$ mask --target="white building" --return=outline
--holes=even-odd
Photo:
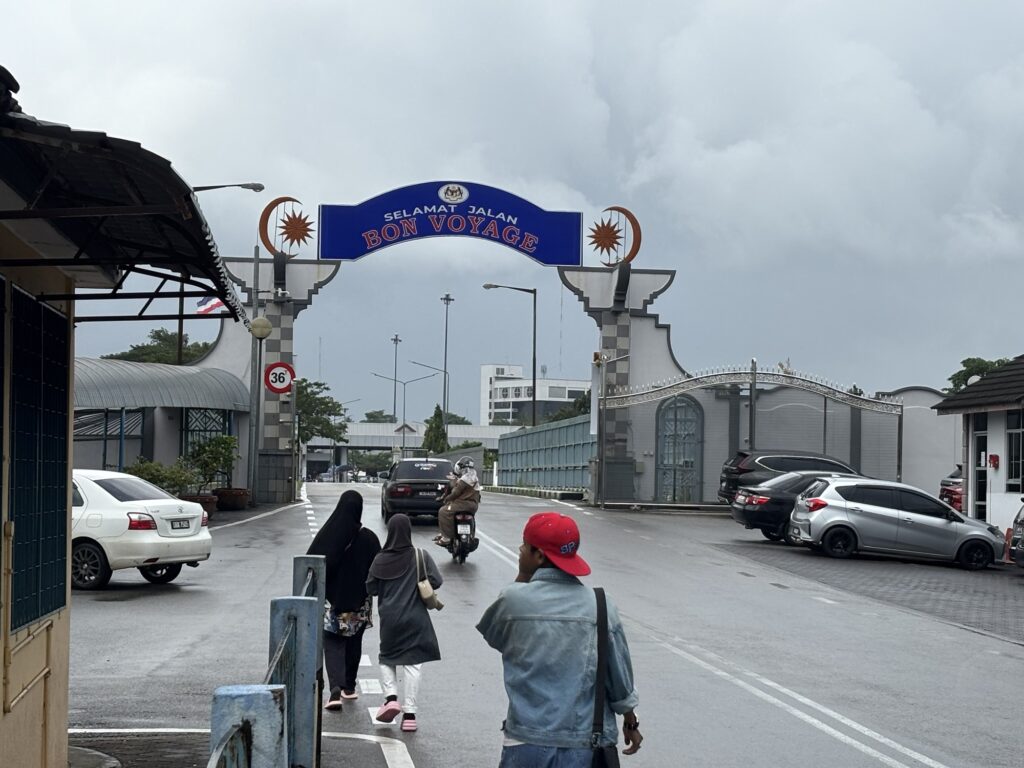
[[[518,419],[529,420],[533,401],[533,377],[523,377],[523,366],[503,365],[481,365],[481,424],[491,424],[497,419],[513,423]],[[586,393],[590,388],[591,380],[537,378],[537,409],[538,421],[542,421],[552,414]]]

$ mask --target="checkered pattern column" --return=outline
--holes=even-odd
[[[601,353],[610,360],[629,354],[630,346],[630,316],[628,312],[618,312],[606,311],[601,313]],[[629,409],[606,409],[604,416],[605,457],[610,458],[625,458],[627,453]],[[605,394],[609,395],[618,387],[623,387],[629,384],[629,373],[630,359],[626,358],[608,366],[603,370]]]
[[[293,394],[277,395],[264,389],[263,432],[263,448],[274,450],[290,450],[293,426]],[[264,371],[268,364],[279,362],[293,364],[293,318],[291,305],[287,303],[268,303],[265,308],[266,316],[273,326],[274,330],[264,343]],[[302,377],[301,373],[297,371],[295,376]]]

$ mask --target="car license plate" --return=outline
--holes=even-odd
[[[188,529],[190,526],[190,521],[185,519],[179,520],[171,520],[171,529],[177,530],[182,529]]]
[[[436,497],[436,493],[432,491],[422,491],[417,494],[422,497]]]
[[[466,535],[470,534],[470,529],[472,527],[468,524],[459,524],[457,527],[457,532],[460,536],[464,534]]]

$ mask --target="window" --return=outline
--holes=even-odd
[[[435,461],[403,461],[397,465],[397,470],[390,479],[405,480],[447,480],[448,474],[452,472],[452,463],[446,460],[439,460]]]
[[[945,518],[948,512],[947,508],[942,504],[923,495],[904,490],[899,490],[900,508],[907,512],[939,518]]]
[[[787,472],[807,468],[799,465],[794,457],[778,456],[771,456],[760,459],[758,463],[762,466],[768,469],[781,472]]]
[[[513,391],[513,398],[521,398],[522,396],[522,388],[520,387],[515,387]]]
[[[502,367],[497,367],[495,371],[495,375],[499,376],[503,376],[505,373],[505,369]]]
[[[501,389],[501,398],[503,399],[507,399],[510,397],[509,388],[506,387]]]
[[[556,399],[562,399],[566,398],[567,394],[566,387],[556,386],[548,386],[548,394],[549,398]]]
[[[850,473],[851,469],[841,463],[829,460],[810,457],[807,458],[795,457],[792,459],[796,464],[798,469],[805,470],[834,471],[832,472]]]
[[[98,486],[120,502],[165,499],[172,499],[177,498],[158,487],[140,478],[103,478],[94,481]]]
[[[567,394],[568,398],[574,400],[585,395],[587,390],[579,389],[569,389]]]
[[[526,387],[525,390],[525,396],[528,397],[532,397],[533,395],[533,388],[532,386],[530,387]]]
[[[848,502],[893,509],[895,505],[893,494],[893,489],[886,487],[862,486],[837,486],[836,491]]]
[[[78,484],[73,484],[72,491],[73,491],[72,500],[72,507],[79,507],[84,506],[85,503],[77,485]]]
[[[1020,493],[1021,489],[1022,463],[1022,414],[1020,410],[1006,412],[1006,436],[1007,444],[1006,451],[1007,469],[1006,491],[1012,493]]]

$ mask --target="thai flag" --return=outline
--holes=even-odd
[[[208,296],[200,299],[197,304],[197,312],[200,314],[208,314],[225,306],[223,301],[219,297],[213,296]]]

